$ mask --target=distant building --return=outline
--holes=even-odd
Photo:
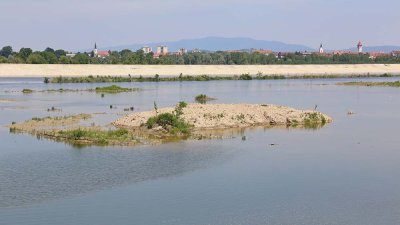
[[[177,51],[178,55],[183,55],[187,53],[188,52],[187,49],[183,48],[180,48],[178,52]]]
[[[153,58],[159,58],[161,56],[167,55],[169,54],[168,47],[163,45],[159,45],[161,46],[157,46],[156,51],[156,52],[153,56]]]
[[[319,49],[319,53],[323,54],[324,53],[324,49],[322,44],[321,42]]]
[[[167,55],[168,53],[168,47],[163,45],[159,46],[157,46],[156,54],[161,55]]]
[[[195,53],[201,53],[201,50],[197,48],[194,49],[190,52]]]
[[[357,53],[346,51],[333,51],[333,53],[331,54],[336,55],[340,55],[351,54],[355,54]]]
[[[96,42],[93,50],[93,57],[101,58],[105,58],[109,56],[110,56],[111,52],[112,51],[98,51],[97,47],[97,43]]]
[[[390,53],[378,52],[369,52],[368,54],[370,59],[376,59],[378,57],[390,57],[391,55]]]
[[[360,40],[357,45],[358,53],[362,53],[363,51],[363,46]]]
[[[396,50],[398,51],[392,51],[391,54],[393,57],[400,57],[400,51]]]
[[[269,55],[273,53],[273,51],[271,50],[265,50],[261,49],[257,50],[256,49],[252,49],[251,52],[253,53],[257,53],[265,55]]]
[[[142,51],[146,54],[148,54],[152,52],[152,48],[148,46],[144,46],[143,48],[142,46]]]
[[[71,58],[75,56],[77,54],[75,53],[66,53],[66,57],[70,57]]]

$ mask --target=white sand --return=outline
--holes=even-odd
[[[0,103],[8,103],[15,102],[15,100],[4,99],[0,99]]]
[[[327,123],[333,120],[330,117],[321,113],[310,110],[298,110],[293,108],[281,106],[271,105],[247,104],[190,104],[183,109],[183,114],[181,117],[188,123],[193,125],[195,129],[233,128],[253,126],[254,125],[284,125],[297,123],[298,124],[304,124],[304,119],[308,117],[311,114],[316,113],[320,118],[324,117]],[[143,112],[133,113],[115,121],[114,125],[118,126],[135,128],[145,124],[148,118],[156,115],[155,111]],[[175,108],[164,108],[159,109],[159,113],[172,112]]]
[[[181,73],[184,75],[210,75],[214,76],[233,75],[238,75],[246,73],[254,75],[260,72],[266,75],[285,75],[289,76],[304,75],[365,75],[369,74],[374,75],[378,75],[386,73],[395,75],[400,74],[400,64],[374,64],[330,65],[65,65],[57,64],[53,65],[13,64],[0,64],[0,77],[39,77],[70,76],[104,75],[119,76],[125,76],[129,74],[133,76],[153,76],[158,73],[161,76],[177,76]]]

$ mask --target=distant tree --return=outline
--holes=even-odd
[[[48,63],[44,57],[38,52],[36,52],[31,54],[30,54],[26,61],[27,63],[34,64],[44,64]]]
[[[25,63],[25,60],[18,55],[10,55],[8,58],[8,62],[11,63],[18,64]]]
[[[0,56],[2,56],[8,58],[13,52],[13,50],[11,46],[7,46],[3,47],[0,51]]]
[[[0,64],[3,63],[8,63],[8,59],[6,57],[2,56],[0,56]]]
[[[66,56],[61,56],[59,59],[59,63],[62,64],[70,64],[71,62],[71,58],[70,58]]]
[[[77,54],[73,57],[71,62],[74,64],[89,64],[90,60],[90,56],[89,58],[88,54],[84,53],[79,53]]]
[[[54,52],[57,58],[60,58],[62,56],[66,56],[66,51],[62,50],[63,49],[59,49]]]
[[[54,52],[50,52],[46,51],[45,52],[41,52],[42,57],[48,62],[46,63],[53,64],[54,64],[58,63],[58,59]]]
[[[22,59],[27,60],[27,59],[32,53],[33,52],[32,49],[28,48],[21,48],[19,52],[19,55]]]
[[[49,47],[47,47],[44,51],[44,52],[48,52],[53,53],[55,52],[55,50]]]
[[[126,55],[132,53],[132,51],[128,49],[125,49],[121,51],[120,54],[123,58],[125,54]]]

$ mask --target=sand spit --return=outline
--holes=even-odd
[[[136,76],[153,76],[158,73],[161,76],[178,76],[179,74],[195,76],[199,75],[222,76],[232,76],[247,73],[254,75],[261,73],[264,75],[283,75],[287,76],[310,75],[378,75],[386,73],[396,75],[400,75],[400,64],[361,64],[319,65],[75,65],[53,64],[0,64],[0,77],[31,77],[82,76],[94,75],[105,76],[125,76],[129,75]]]
[[[333,121],[330,117],[322,113],[310,110],[299,110],[288,107],[272,105],[250,104],[189,104],[184,108],[181,118],[193,126],[195,130],[209,129],[239,128],[260,125],[307,125],[307,123],[311,123],[324,124]],[[135,128],[142,126],[151,117],[156,115],[156,111],[148,111],[146,112],[140,112],[131,114],[119,119],[113,123],[115,126]],[[175,108],[163,108],[158,110],[159,113],[173,112]]]
[[[80,114],[78,115],[58,117],[51,117],[39,118],[35,117],[30,120],[29,120],[19,123],[12,122],[14,123],[8,127],[12,129],[13,130],[17,131],[30,132],[34,132],[42,130],[60,129],[60,127],[66,129],[66,126],[79,124],[82,120],[86,120],[91,118],[92,116],[89,114]]]
[[[16,102],[16,100],[2,99],[0,99],[0,103],[7,103]]]

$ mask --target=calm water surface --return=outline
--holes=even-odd
[[[119,86],[144,88],[143,92],[101,96],[95,93],[43,93],[21,94],[23,87],[38,90],[63,88],[82,89],[110,84],[43,84],[41,79],[26,79],[4,78],[0,80],[0,99],[16,100],[0,104],[0,224],[71,225],[87,225],[164,224],[168,225],[239,224],[319,225],[354,224],[361,225],[400,224],[400,89],[379,87],[348,87],[334,85],[343,79],[327,80],[229,81],[166,83],[120,83]],[[319,110],[333,117],[334,122],[318,130],[286,129],[269,129],[257,128],[234,132],[236,138],[217,140],[187,141],[155,146],[127,147],[99,147],[77,148],[48,140],[40,140],[28,135],[11,134],[4,125],[36,117],[89,113],[107,113],[95,115],[94,122],[106,125],[114,119],[124,115],[123,109],[134,106],[136,111],[151,110],[155,100],[159,107],[170,106],[179,101],[192,102],[194,97],[201,92],[218,99],[215,103],[263,103],[285,105],[303,109],[312,109],[317,105]],[[61,108],[62,112],[46,112],[52,107]],[[349,110],[357,113],[351,116],[346,115]],[[247,136],[246,141],[242,141],[241,135]]]

